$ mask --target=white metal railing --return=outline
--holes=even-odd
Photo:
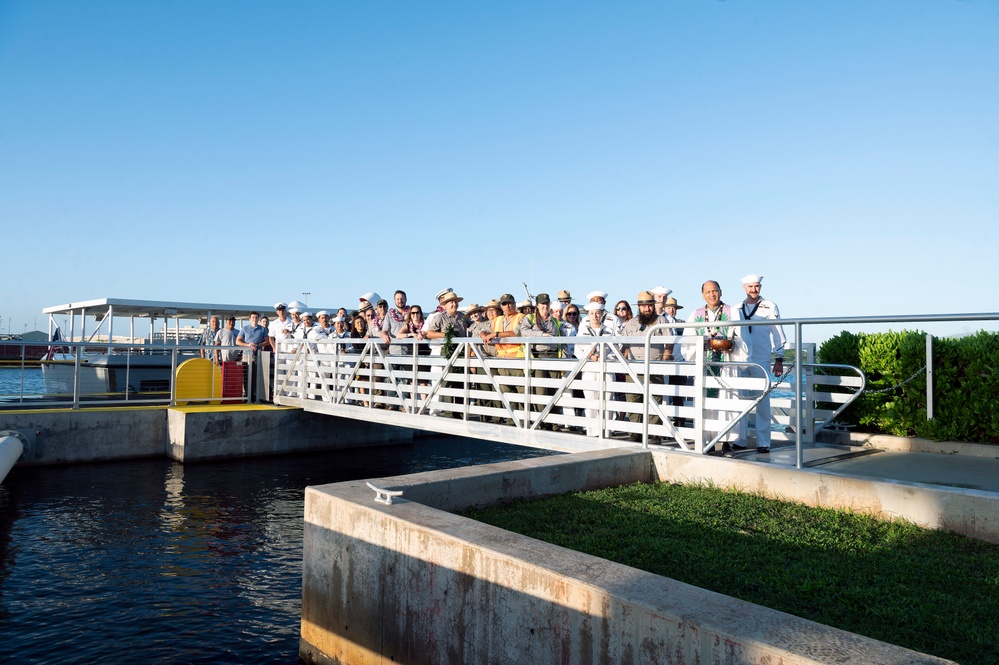
[[[744,437],[747,417],[771,385],[767,368],[751,362],[707,362],[702,343],[685,344],[684,351],[693,358],[686,361],[623,361],[625,347],[675,342],[678,338],[568,337],[564,344],[598,345],[599,361],[569,357],[536,357],[528,351],[522,358],[507,359],[488,356],[479,338],[456,339],[451,357],[419,355],[428,343],[405,339],[392,340],[392,346],[409,348],[407,354],[391,355],[381,340],[328,339],[319,341],[280,340],[275,360],[274,402],[354,418],[370,418],[374,408],[399,412],[407,425],[415,424],[411,418],[450,418],[516,428],[523,431],[556,430],[606,438],[616,434],[630,434],[647,444],[656,441],[676,444],[680,449],[703,454],[714,449],[726,438]],[[847,378],[818,376],[808,370],[805,385],[809,389],[806,428],[797,428],[792,396],[773,398],[775,419],[782,431],[773,432],[774,440],[789,440],[788,432],[803,429],[810,431],[833,414],[816,405],[851,397],[845,394],[826,394],[822,381],[828,378],[833,385],[852,385]],[[526,349],[553,344],[552,338],[510,338],[510,344],[523,343]],[[858,369],[853,385],[863,385]],[[434,429],[426,420],[422,426]]]
[[[258,383],[262,392],[270,385],[265,371],[271,354],[261,354],[259,359],[244,353],[245,363],[216,369],[214,364],[199,368],[198,376],[178,386],[178,369],[185,361],[201,357],[201,352],[227,351],[229,347],[163,344],[114,344],[109,353],[106,346],[96,352],[92,343],[60,341],[54,344],[33,342],[3,342],[3,348],[20,347],[19,358],[12,358],[9,350],[3,353],[7,363],[0,367],[0,408],[61,407],[169,405],[192,403],[239,403],[249,401],[249,384],[255,371],[258,375]],[[40,346],[47,351],[41,359],[27,350],[37,351]]]

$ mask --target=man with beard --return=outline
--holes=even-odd
[[[749,355],[749,349],[739,327],[727,326],[723,322],[743,320],[738,308],[733,308],[722,301],[722,291],[717,281],[709,280],[702,285],[702,295],[706,305],[694,311],[688,319],[688,323],[701,323],[703,326],[686,328],[686,336],[697,335],[705,344],[706,362],[717,363],[728,361],[745,361]],[[725,425],[725,421],[731,416],[731,412],[714,409],[704,409],[705,431],[720,431]],[[731,452],[733,443],[743,436],[744,422],[730,431],[723,437],[723,453]],[[706,367],[707,374],[722,378],[737,376],[736,368],[725,368],[714,365]],[[735,399],[738,391],[713,388],[706,391],[709,398]],[[728,339],[733,343],[728,350],[717,350],[710,347],[711,339]],[[694,357],[692,352],[684,355],[689,358]],[[716,421],[711,426],[707,421]]]
[[[639,292],[637,302],[638,314],[623,325],[622,334],[626,337],[644,337],[647,329],[653,326],[666,323],[664,318],[655,313],[655,296],[647,291]],[[625,344],[622,348],[626,359],[645,362],[645,345],[641,344]],[[649,352],[651,361],[658,361],[670,357],[673,345],[651,344]],[[641,403],[643,399],[642,393],[629,392],[624,396],[628,403]],[[663,385],[663,375],[653,374],[648,377],[649,383]],[[633,423],[641,422],[640,413],[628,413],[628,419]],[[665,328],[654,331],[653,336],[666,336],[671,332]],[[641,441],[641,434],[634,432],[630,435],[630,441]],[[661,419],[654,415],[649,420],[650,424],[661,424]],[[642,370],[638,364],[633,364],[633,368],[637,373]],[[651,442],[658,442],[660,437],[650,437]],[[630,373],[627,377],[627,382],[633,382]]]

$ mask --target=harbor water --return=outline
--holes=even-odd
[[[184,465],[163,459],[55,467],[14,468],[0,488],[0,663],[297,663],[301,592],[304,487],[309,485],[470,465],[552,454],[546,451],[466,439],[436,436],[418,439],[414,445]]]

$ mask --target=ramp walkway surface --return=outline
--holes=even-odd
[[[804,467],[822,471],[881,479],[920,483],[952,488],[976,490],[999,493],[999,445],[995,451],[995,457],[927,452],[882,450],[858,446],[812,444],[803,448]],[[793,446],[773,447],[769,454],[758,454],[752,450],[734,454],[736,459],[794,467],[796,451]]]

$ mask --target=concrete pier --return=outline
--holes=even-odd
[[[823,479],[824,474],[669,452],[616,449],[372,480],[375,486],[404,492],[392,505],[381,504],[363,480],[306,489],[303,592],[300,656],[308,663],[454,662],[459,663],[779,663],[904,664],[949,662],[498,529],[448,512],[462,508],[633,482],[711,480],[717,485],[761,490],[765,495],[885,514],[870,502],[871,495],[899,493],[898,511],[911,502],[917,512],[934,503],[943,506],[936,488],[857,479]],[[995,515],[999,496],[993,495],[978,507]]]
[[[414,430],[351,419],[336,418],[287,407],[234,405],[215,406],[147,407],[30,410],[0,412],[0,429],[33,433],[35,444],[30,453],[17,462],[18,466],[80,463],[161,457],[188,462],[413,442]]]

